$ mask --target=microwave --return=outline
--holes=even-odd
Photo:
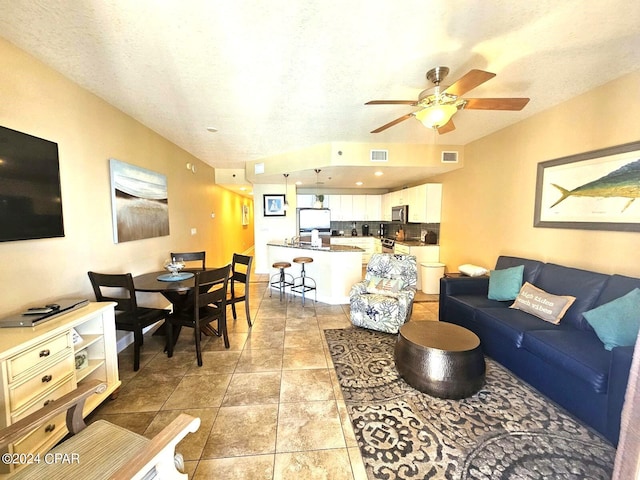
[[[391,218],[393,222],[407,223],[408,219],[408,205],[401,205],[392,207],[392,216]]]

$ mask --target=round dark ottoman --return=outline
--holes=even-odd
[[[441,398],[459,399],[470,396],[477,392],[484,383],[485,373],[485,362],[478,337],[473,332],[454,324],[435,321],[407,322],[400,328],[394,354],[397,369],[402,378],[415,388],[430,395]]]

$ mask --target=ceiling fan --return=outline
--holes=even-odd
[[[427,71],[426,78],[435,85],[422,91],[419,95],[417,100],[375,100],[369,101],[364,105],[395,104],[404,104],[421,108],[416,111],[402,116],[372,131],[371,133],[378,133],[411,117],[415,117],[427,127],[437,130],[439,134],[448,133],[456,128],[451,117],[460,110],[465,109],[492,110],[521,110],[529,102],[529,98],[461,98],[465,93],[475,88],[496,76],[496,74],[476,69],[471,70],[451,85],[441,90],[441,83],[449,72],[449,67],[437,67]]]

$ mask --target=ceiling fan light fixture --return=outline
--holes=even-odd
[[[415,117],[426,127],[436,129],[443,126],[448,123],[451,118],[458,110],[456,106],[451,104],[439,104],[425,108],[415,113]]]

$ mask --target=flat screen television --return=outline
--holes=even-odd
[[[298,225],[300,233],[311,233],[312,230],[317,229],[321,233],[330,233],[331,227],[330,223],[331,221],[330,209],[301,208],[297,209],[298,213]]]
[[[0,241],[8,241],[60,237],[64,237],[64,232],[58,150],[57,143],[0,126]]]

